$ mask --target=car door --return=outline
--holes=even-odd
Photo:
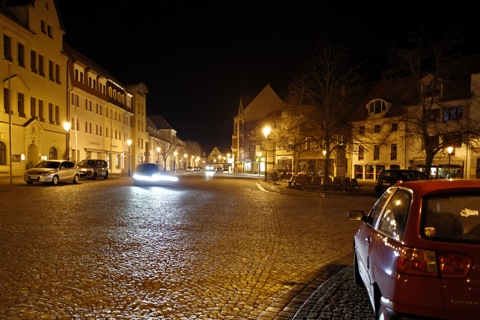
[[[63,181],[68,180],[73,180],[73,179],[75,172],[74,167],[74,163],[69,161],[63,161],[61,164],[60,169],[58,173],[59,175],[59,179]]]
[[[360,227],[355,239],[356,257],[360,275],[368,291],[370,296],[373,296],[373,282],[370,276],[371,265],[370,254],[371,250],[370,246],[376,233],[375,228],[387,202],[391,195],[391,192],[386,192],[379,198],[367,216],[364,224]]]

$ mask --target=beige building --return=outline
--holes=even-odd
[[[0,116],[0,174],[22,175],[26,168],[36,164],[43,159],[58,159],[63,158],[66,152],[66,134],[63,124],[67,119],[67,56],[63,50],[63,40],[64,30],[58,15],[54,0],[38,0],[34,5],[17,5],[7,2],[6,9],[0,11],[0,25],[2,32],[3,56],[0,60],[0,77],[3,83]]]
[[[68,135],[68,158],[76,162],[86,159],[99,159],[108,160],[110,173],[121,173],[127,171],[129,167],[129,148],[132,152],[132,167],[136,159],[135,153],[138,144],[132,129],[134,114],[133,106],[134,96],[107,72],[74,49],[65,44],[65,51],[70,58],[68,73],[69,82],[68,89],[68,118],[71,125]],[[128,139],[133,140],[130,148],[127,143]],[[143,149],[139,148],[139,154],[142,155]],[[140,141],[144,137],[140,135]]]

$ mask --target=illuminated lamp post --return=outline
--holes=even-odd
[[[328,177],[326,173],[327,164],[326,161],[326,150],[324,150],[322,151],[324,158],[324,178],[327,177]]]
[[[448,173],[449,171],[448,175],[450,179],[451,177],[451,155],[453,151],[453,147],[452,146],[448,146],[450,147],[447,147],[448,159]]]
[[[268,140],[268,135],[269,135],[271,131],[271,127],[269,126],[265,126],[262,131],[265,137],[265,181],[267,181],[267,176],[268,158],[267,154],[268,154],[267,150],[268,146],[267,144]]]
[[[157,164],[160,165],[160,152],[161,148],[159,147],[156,148],[157,154]]]
[[[66,160],[69,160],[69,131],[71,126],[70,122],[67,121],[63,123],[64,130],[66,131]]]
[[[129,154],[128,159],[129,157],[128,162],[128,175],[130,178],[131,174],[131,148],[132,140],[130,139],[127,140],[128,150],[128,156]]]

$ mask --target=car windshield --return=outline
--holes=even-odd
[[[37,168],[46,168],[57,169],[61,163],[62,162],[47,161],[43,161],[41,162],[34,167]]]
[[[95,164],[95,162],[91,160],[82,160],[79,164],[79,166],[94,166]]]
[[[144,165],[139,165],[136,170],[138,172],[144,173],[148,173],[152,174],[153,173],[157,173],[158,171],[158,167],[154,164],[142,164]]]
[[[448,194],[450,195],[432,196],[424,199],[422,212],[423,212],[421,232],[424,237],[432,240],[462,242],[469,242],[480,243],[480,197],[476,194],[468,194],[463,193],[459,194]]]

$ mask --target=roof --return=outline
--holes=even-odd
[[[164,129],[173,130],[173,128],[171,126],[162,115],[150,115],[146,117],[146,121],[147,127],[150,127],[156,129]]]

